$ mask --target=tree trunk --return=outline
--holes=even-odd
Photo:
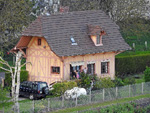
[[[16,88],[15,99],[16,99],[15,102],[16,112],[19,113],[20,112],[19,109],[19,105],[18,101],[19,95],[20,81],[20,74],[21,66],[20,68],[21,63],[21,59],[22,53],[19,51],[17,54],[18,58],[17,59],[17,68],[18,66],[17,71],[17,84]]]

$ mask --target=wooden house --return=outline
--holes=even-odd
[[[14,50],[24,51],[26,57],[26,61],[31,62],[33,65],[26,64],[26,70],[29,71],[29,81],[46,81],[47,83],[51,83],[55,81],[65,80],[69,80],[72,76],[72,72],[75,70],[79,71],[86,68],[88,73],[92,75],[92,74],[96,74],[100,77],[104,77],[109,76],[113,79],[115,75],[115,56],[121,52],[131,49],[127,43],[126,44],[119,31],[119,27],[103,12],[100,10],[95,10],[91,11],[80,11],[64,13],[53,14],[49,16],[40,16],[28,26],[28,28],[24,30],[21,37],[19,41],[15,47]]]

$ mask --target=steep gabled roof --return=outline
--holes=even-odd
[[[38,18],[31,24],[29,26],[22,34],[24,36],[34,36],[45,37],[52,50],[53,51],[59,56],[71,56],[88,54],[105,52],[118,51],[128,50],[131,49],[127,43],[124,40],[121,35],[119,31],[119,28],[103,11],[99,10],[94,10],[90,11],[82,11],[72,12],[60,14],[55,14],[48,16],[43,16]],[[99,26],[106,30],[105,31],[107,35],[103,36],[103,46],[95,46],[88,34],[88,25]],[[71,35],[75,40],[77,44],[78,45],[72,45],[70,39]]]

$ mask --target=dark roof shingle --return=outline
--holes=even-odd
[[[88,54],[106,52],[116,51],[127,50],[131,49],[127,43],[124,40],[121,35],[119,31],[119,28],[103,11],[99,10],[95,10],[91,11],[82,11],[72,12],[60,14],[55,14],[48,16],[43,16],[35,20],[22,34],[24,36],[37,36],[41,37],[41,36],[45,37],[52,50],[53,51],[59,56],[71,56]],[[95,46],[90,37],[89,39],[88,32],[88,25],[99,26],[100,26],[105,29],[107,35],[103,36],[102,41],[103,39],[103,46]],[[70,39],[71,36],[73,36],[78,45],[72,45]]]

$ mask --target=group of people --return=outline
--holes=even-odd
[[[77,70],[73,70],[72,75],[72,79],[80,79],[81,78],[81,74],[82,72],[87,73],[87,68],[86,67],[83,69]]]

